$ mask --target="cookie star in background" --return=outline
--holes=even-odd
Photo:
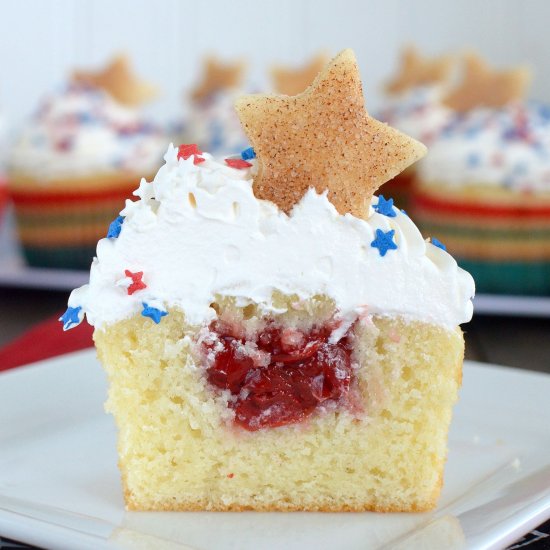
[[[401,58],[400,70],[398,74],[386,84],[385,89],[388,94],[398,94],[413,88],[432,84],[445,83],[449,78],[453,65],[453,60],[451,56],[443,56],[435,58],[428,58],[421,56],[414,46],[408,46],[402,51]]]
[[[134,74],[130,66],[129,59],[124,55],[117,55],[105,68],[99,71],[91,71],[75,70],[72,76],[73,81],[77,83],[100,88],[104,90],[112,96],[115,100],[124,105],[131,107],[138,106],[149,101],[158,95],[158,89],[154,86],[142,80]]]
[[[330,59],[326,53],[319,53],[306,65],[298,69],[281,66],[272,66],[271,73],[275,91],[280,94],[289,95],[296,95],[306,90],[328,62]]]
[[[296,96],[256,95],[243,96],[236,101],[236,109],[258,159],[259,167],[253,186],[257,198],[271,200],[288,213],[310,187],[321,193],[328,190],[328,197],[340,214],[350,213],[358,217],[367,217],[369,204],[373,194],[381,185],[423,156],[427,150],[424,145],[369,116],[365,108],[361,81],[354,53],[349,49],[343,51],[326,66],[307,90]]]
[[[239,61],[232,63],[224,63],[214,57],[209,57],[204,60],[202,80],[194,89],[191,94],[192,99],[198,101],[202,100],[215,93],[222,90],[240,87],[244,76],[244,72],[246,68],[246,63]]]
[[[465,112],[477,107],[500,107],[523,98],[526,93],[531,81],[531,71],[526,67],[521,67],[500,71],[496,71],[490,68],[486,62],[474,53],[468,53],[464,61],[464,72],[462,81],[444,98],[444,103],[458,112]]]

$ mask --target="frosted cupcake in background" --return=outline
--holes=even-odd
[[[2,226],[3,215],[7,205],[8,197],[5,173],[6,141],[6,125],[2,110],[0,112],[0,230]]]
[[[228,155],[248,147],[248,141],[244,133],[234,108],[235,100],[242,92],[244,75],[246,66],[244,62],[224,63],[214,57],[208,57],[204,62],[201,80],[190,93],[188,117],[180,131],[180,135],[176,137],[176,141],[196,143],[201,149],[206,150],[217,156]]]
[[[531,79],[526,68],[495,72],[473,53],[466,58],[463,81],[447,96],[446,103],[458,113],[431,145],[430,152],[419,168],[412,211],[415,220],[423,230],[438,236],[462,265],[472,273],[479,291],[498,293],[531,294],[550,294],[550,106],[522,100]]]
[[[105,235],[106,229],[119,209],[120,201],[130,197],[142,175],[154,174],[161,163],[166,140],[154,125],[144,120],[137,108],[156,93],[151,86],[137,79],[131,72],[126,57],[116,57],[104,70],[97,72],[75,72],[69,84],[44,98],[36,112],[21,133],[9,157],[9,190],[15,206],[17,228],[24,255],[30,266],[66,268],[88,268],[94,255],[97,239]]]
[[[386,99],[382,108],[378,114],[378,118],[429,146],[441,130],[451,119],[453,112],[442,100],[449,82],[453,67],[453,60],[449,55],[431,59],[422,57],[412,45],[403,50],[398,73],[385,85]],[[412,186],[417,165],[409,168],[384,185],[381,191],[387,196],[392,197],[399,207],[408,208]]]

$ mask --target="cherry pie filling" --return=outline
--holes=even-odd
[[[207,358],[207,379],[216,388],[230,391],[232,397],[228,403],[235,413],[235,423],[245,429],[250,431],[296,423],[311,415],[321,403],[341,401],[347,396],[352,378],[350,329],[338,342],[331,342],[330,337],[335,327],[333,323],[313,328],[307,333],[279,326],[272,321],[252,339],[246,339],[230,326],[221,322],[214,322],[210,328],[210,335],[202,343],[202,350]]]

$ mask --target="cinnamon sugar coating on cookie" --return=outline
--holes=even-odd
[[[205,59],[203,63],[203,72],[201,80],[197,86],[192,90],[191,95],[193,100],[200,101],[217,92],[240,87],[243,81],[246,65],[241,59],[232,63],[224,63],[217,58],[210,56]]]
[[[427,150],[424,145],[369,116],[365,108],[361,82],[354,53],[350,50],[344,50],[328,64],[306,91],[296,96],[275,96],[259,95],[243,96],[236,101],[236,109],[259,161],[258,173],[254,180],[255,197],[272,201],[288,214],[310,187],[320,193],[328,190],[328,197],[340,214],[350,213],[358,217],[367,217],[369,200],[378,188],[424,155]]]
[[[122,104],[131,107],[138,106],[149,101],[158,95],[158,89],[154,86],[136,76],[131,69],[129,60],[127,56],[121,54],[114,57],[110,63],[102,70],[95,71],[75,70],[72,75],[72,80],[76,83],[101,88],[109,94],[117,101]]]
[[[409,46],[402,51],[399,72],[386,84],[385,89],[388,94],[397,94],[416,87],[433,84],[444,83],[448,80],[452,69],[453,60],[451,56],[443,56],[435,58],[426,58],[420,55],[415,46]]]
[[[447,96],[444,101],[446,105],[459,112],[465,112],[478,107],[491,107],[495,108],[502,107],[510,103],[523,99],[531,81],[531,73],[527,67],[521,67],[500,71],[493,70],[484,60],[474,53],[466,55],[463,79]]]
[[[306,90],[329,61],[328,55],[324,53],[319,53],[304,66],[300,68],[291,68],[284,66],[273,66],[271,70],[271,74],[274,85],[275,91],[280,94],[291,95],[296,95]]]

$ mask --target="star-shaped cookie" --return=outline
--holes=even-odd
[[[306,90],[325,66],[329,60],[328,56],[323,53],[319,53],[306,65],[300,68],[296,69],[280,66],[276,66],[272,67],[271,72],[272,79],[274,84],[274,88],[277,93],[287,95],[296,95]]]
[[[209,57],[204,60],[202,79],[199,84],[192,90],[191,95],[192,99],[199,101],[221,90],[241,87],[246,65],[243,61],[239,61],[232,63],[224,63],[214,57]]]
[[[158,95],[158,91],[156,87],[138,78],[131,69],[129,59],[124,55],[117,55],[103,70],[97,71],[89,71],[77,70],[73,72],[72,78],[73,82],[101,88],[111,95],[115,100],[124,105],[134,107],[146,102]]]
[[[452,69],[452,57],[448,56],[443,56],[431,59],[421,56],[415,47],[409,46],[402,51],[400,67],[399,73],[386,84],[385,89],[388,94],[397,94],[415,87],[431,84],[444,83],[448,80]]]
[[[457,111],[464,112],[477,107],[500,107],[523,98],[531,81],[531,75],[528,67],[520,67],[513,69],[498,71],[491,69],[486,62],[474,53],[470,53],[465,58],[465,62],[463,80],[444,99],[445,104]]]
[[[328,190],[328,198],[342,215],[348,212],[359,217],[366,217],[371,197],[377,188],[423,156],[427,150],[424,145],[369,116],[365,108],[360,77],[354,53],[350,50],[344,50],[326,66],[307,90],[296,96],[249,95],[239,98],[236,103],[236,109],[259,162],[259,168],[253,184],[256,197],[272,201],[288,213],[311,187],[320,193]]]

